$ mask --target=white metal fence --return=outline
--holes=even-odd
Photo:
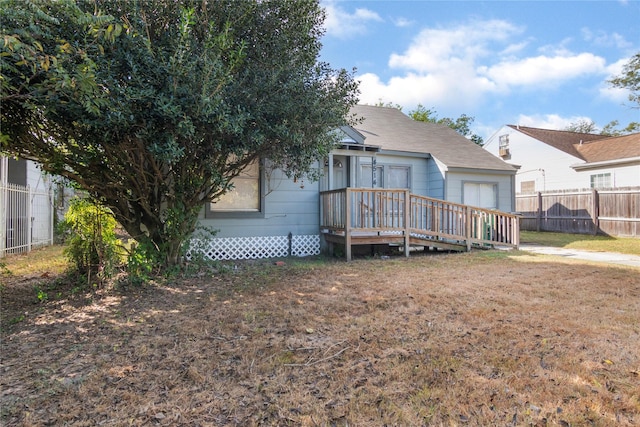
[[[13,184],[0,184],[0,257],[10,254],[28,252],[34,247],[49,245],[53,243],[53,228],[54,224],[53,211],[53,191],[33,191],[30,187]]]

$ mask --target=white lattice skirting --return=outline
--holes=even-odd
[[[292,256],[301,256],[318,255],[320,251],[320,235],[291,235],[291,245],[288,236],[266,236],[223,238],[213,238],[207,241],[197,240],[192,241],[191,249],[187,252],[187,258],[191,259],[195,252],[199,252],[206,258],[213,260],[229,260],[274,258]]]

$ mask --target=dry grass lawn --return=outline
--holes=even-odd
[[[94,290],[67,285],[53,274],[35,269],[19,275],[2,275],[2,348],[0,368],[0,423],[6,426],[93,425],[250,426],[258,425],[295,426],[488,426],[583,426],[640,425],[640,271],[533,256],[523,252],[477,251],[465,254],[412,255],[409,260],[402,258],[357,260],[351,263],[323,259],[286,261],[283,267],[268,261],[216,265],[200,271],[197,277],[169,279],[162,283]]]

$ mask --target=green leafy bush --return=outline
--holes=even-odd
[[[114,268],[120,261],[119,249],[122,245],[116,236],[115,230],[117,224],[110,210],[87,199],[77,198],[72,200],[69,208],[60,227],[66,236],[66,246],[64,253],[75,266],[78,271],[87,275],[88,281],[93,275],[101,281],[112,275]]]

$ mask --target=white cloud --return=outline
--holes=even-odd
[[[384,82],[375,74],[369,73],[358,76],[361,91],[360,102],[368,104],[374,104],[380,101],[396,103],[410,109],[420,104],[437,105],[439,109],[451,107],[468,109],[474,107],[485,92],[493,91],[493,83],[484,78],[469,74],[467,69],[462,68],[448,73],[423,75],[414,73],[409,73],[401,77],[393,77],[388,82]]]
[[[449,70],[454,66],[465,64],[472,66],[475,59],[487,55],[489,51],[488,45],[493,42],[503,42],[522,30],[506,21],[496,20],[476,21],[449,29],[442,28],[436,29],[426,29],[420,32],[403,54],[392,54],[389,60],[389,66],[393,68],[400,68],[422,73]]]
[[[598,90],[600,97],[618,104],[623,104],[627,102],[630,92],[628,89],[618,88],[613,87],[607,82],[611,79],[621,74],[624,66],[629,62],[630,58],[623,58],[606,67],[607,76]]]
[[[610,34],[600,30],[595,32],[586,27],[581,29],[581,32],[584,40],[590,42],[594,43],[595,45],[607,47],[614,47],[620,49],[628,49],[633,47],[633,44],[629,42],[621,35],[615,32]]]
[[[607,66],[606,71],[609,75],[608,79],[612,78],[621,74],[624,67],[631,59],[630,57],[626,57],[626,58],[619,59],[619,60]]]
[[[522,51],[529,44],[528,40],[523,42],[515,43],[511,44],[501,51],[499,54],[502,57],[504,57],[515,54]]]
[[[604,58],[588,53],[582,53],[577,55],[559,56],[540,56],[511,61],[504,61],[492,66],[481,66],[478,70],[479,74],[485,76],[502,88],[507,88],[515,86],[527,86],[531,87],[546,86],[553,86],[558,83],[588,74],[600,74],[606,71],[606,62]]]
[[[369,73],[359,76],[361,92],[361,102],[373,104],[379,101],[392,102],[411,108],[419,103],[436,105],[440,108],[452,107],[471,108],[488,92],[497,91],[496,83],[476,72],[476,63],[480,58],[492,55],[494,43],[507,44],[512,36],[521,33],[521,29],[505,21],[493,20],[489,21],[477,21],[447,29],[425,29],[418,34],[407,49],[401,54],[394,53],[389,58],[389,68],[402,70],[404,74],[393,77],[386,82],[381,80],[379,76]]]
[[[398,18],[393,19],[393,24],[397,27],[407,27],[411,26],[416,22],[403,17],[400,17]]]
[[[326,12],[325,26],[327,35],[345,39],[355,36],[364,34],[368,31],[368,27],[371,22],[383,22],[383,20],[376,12],[363,8],[359,8],[353,13],[349,13],[337,5],[333,2],[322,2]]]
[[[554,130],[561,130],[566,128],[573,123],[592,121],[592,118],[581,116],[563,117],[556,114],[532,115],[532,116],[520,114],[518,117],[517,125]]]
[[[439,109],[451,106],[468,109],[476,106],[492,94],[506,95],[514,90],[539,90],[543,88],[553,88],[575,79],[590,76],[603,76],[622,66],[618,63],[607,66],[606,61],[603,57],[587,52],[573,53],[565,47],[572,40],[566,39],[555,45],[547,45],[539,49],[536,56],[525,57],[524,53],[532,39],[518,40],[524,29],[504,20],[474,21],[448,28],[428,28],[422,30],[402,53],[394,53],[389,56],[388,66],[396,75],[385,81],[375,74],[369,73],[359,76],[362,102],[371,104],[380,101],[397,103],[409,108],[418,104],[437,105]],[[611,91],[603,92],[603,96],[619,98],[620,94]]]

